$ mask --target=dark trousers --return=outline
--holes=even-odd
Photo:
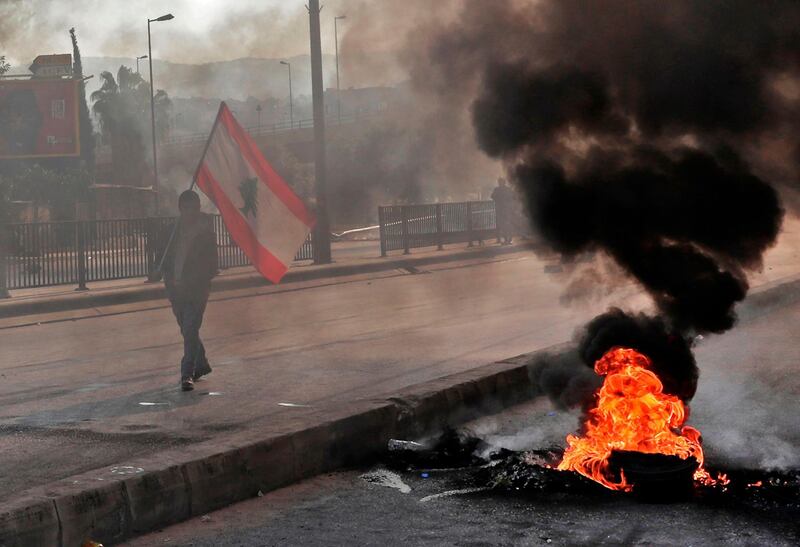
[[[497,237],[498,241],[502,241],[503,244],[511,244],[513,237],[512,233],[513,231],[510,214],[504,211],[497,211],[496,221],[497,225]]]
[[[184,353],[181,363],[181,378],[198,376],[210,372],[210,366],[206,357],[205,349],[200,338],[200,330],[209,295],[207,291],[199,291],[192,294],[187,294],[173,287],[168,293],[173,312],[179,325],[184,342]]]

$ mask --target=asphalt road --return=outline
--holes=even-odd
[[[559,272],[556,263],[524,251],[490,260],[470,260],[427,267],[424,271],[398,271],[214,294],[202,332],[215,372],[190,395],[178,391],[178,363],[183,344],[166,301],[114,306],[93,311],[94,315],[62,313],[42,318],[39,325],[0,329],[0,470],[0,500],[17,495],[27,488],[93,469],[121,463],[128,458],[217,437],[231,431],[261,431],[291,417],[297,404],[322,409],[359,399],[389,396],[402,388],[566,341],[583,322],[613,304],[635,307],[647,304],[633,283],[622,281],[609,285],[586,281],[588,269],[606,269],[602,264],[579,263]],[[800,256],[795,245],[784,244],[772,254],[755,284],[763,284],[800,271]]]
[[[129,547],[164,545],[187,546],[378,546],[677,545],[797,545],[800,540],[800,428],[795,417],[800,413],[800,379],[797,374],[800,349],[794,340],[800,321],[800,304],[754,316],[730,334],[701,341],[696,351],[703,375],[689,422],[702,430],[709,466],[729,470],[749,469],[766,479],[777,468],[794,478],[790,496],[766,498],[762,490],[746,487],[739,478],[730,488],[746,492],[736,497],[723,493],[718,497],[699,496],[688,502],[669,504],[642,504],[628,495],[606,492],[589,494],[568,489],[547,493],[501,490],[461,493],[457,492],[477,485],[463,471],[412,469],[393,474],[385,464],[319,477],[131,541]],[[520,451],[562,444],[564,437],[578,426],[579,414],[558,409],[544,399],[540,399],[466,425],[465,429],[494,447]]]
[[[319,408],[359,399],[389,395],[403,388],[563,341],[582,320],[603,307],[599,304],[569,308],[559,305],[561,282],[558,274],[543,274],[543,263],[526,250],[489,261],[485,259],[437,265],[423,271],[397,271],[215,294],[209,305],[202,333],[215,372],[189,395],[177,390],[182,342],[167,302],[150,302],[106,308],[98,315],[61,313],[41,318],[43,324],[0,330],[0,468],[13,471],[0,474],[0,499],[15,494],[29,487],[169,447],[208,439],[229,431],[266,428],[297,411],[289,405],[309,405]],[[636,292],[634,286],[620,287],[620,297]]]
[[[129,542],[128,547],[179,546],[209,547],[216,546],[240,547],[295,546],[313,547],[354,546],[451,546],[468,547],[555,545],[587,545],[710,546],[733,545],[760,546],[793,546],[800,540],[792,524],[784,521],[772,522],[762,514],[691,503],[667,505],[644,505],[624,496],[601,496],[586,499],[566,493],[544,497],[504,492],[482,492],[429,499],[461,487],[452,477],[421,478],[419,474],[403,473],[400,477],[409,493],[363,480],[362,475],[375,470],[359,470],[317,478],[283,490]]]

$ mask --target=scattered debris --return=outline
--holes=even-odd
[[[464,436],[452,429],[447,429],[439,439],[430,445],[407,441],[398,441],[390,444],[388,455],[389,466],[393,469],[404,471],[412,468],[426,472],[443,471],[445,467],[450,468],[478,467],[486,464],[488,462],[475,455],[489,448],[486,443],[476,438]],[[412,443],[410,444],[396,444],[398,443]]]
[[[460,433],[448,429],[441,438],[422,451],[405,450],[386,452],[386,464],[401,472],[410,472],[418,477],[431,474],[448,475],[452,490],[423,498],[425,502],[445,497],[482,491],[491,491],[503,496],[520,495],[550,499],[554,497],[576,496],[583,500],[612,500],[628,494],[610,490],[574,472],[557,470],[557,466],[563,457],[563,447],[554,446],[547,449],[519,452],[488,446],[485,442],[472,436],[467,431]],[[800,508],[800,470],[710,469],[714,474],[723,471],[730,480],[724,488],[695,483],[690,503],[710,507],[737,507],[742,510],[774,515],[789,519],[795,518]]]
[[[411,488],[403,482],[402,478],[397,473],[384,469],[379,469],[363,474],[360,478],[364,481],[386,487],[398,489],[402,493],[407,494],[411,492]]]
[[[469,494],[486,491],[492,489],[488,487],[473,487],[471,488],[467,488],[456,490],[447,491],[442,493],[437,494],[424,497],[425,498],[420,499],[420,503],[426,503],[438,499],[460,495],[464,495]]]
[[[129,466],[116,466],[111,468],[110,473],[118,475],[130,475],[142,473],[144,472],[144,468]]]
[[[404,440],[390,439],[388,442],[388,450],[391,451],[405,450],[418,451],[425,449],[424,445],[417,442]]]
[[[200,517],[200,521],[204,523],[207,523],[211,521],[212,520],[210,516],[211,515],[204,515]]]

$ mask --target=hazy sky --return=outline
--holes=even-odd
[[[280,57],[308,53],[308,18],[304,0],[0,0],[0,52],[20,64],[27,64],[38,53],[70,52],[68,29],[74,26],[77,30],[82,53],[86,56],[111,56],[132,57],[147,53],[146,21],[169,12],[176,16],[172,21],[153,24],[153,45],[154,57],[172,61],[198,63],[244,57]],[[344,7],[345,0],[325,0],[323,12],[323,43],[326,51],[333,52],[333,16]],[[361,0],[359,8],[366,9],[373,4],[373,0]]]

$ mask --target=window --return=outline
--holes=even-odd
[[[51,117],[54,119],[65,119],[66,110],[65,99],[59,99],[51,101]]]

